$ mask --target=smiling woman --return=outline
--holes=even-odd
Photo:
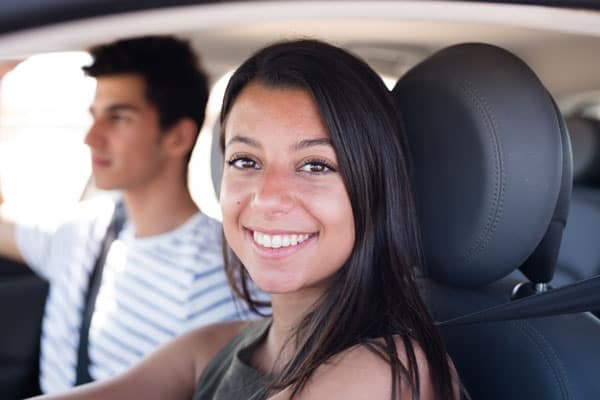
[[[249,294],[250,279],[272,295],[273,317],[254,322],[231,322],[200,329],[181,336],[115,380],[97,383],[51,399],[147,398],[206,399],[364,399],[367,395],[380,399],[458,400],[458,379],[440,337],[418,293],[414,274],[421,265],[420,247],[402,131],[390,93],[376,73],[362,61],[339,48],[315,40],[297,40],[268,46],[243,63],[233,75],[226,90],[221,116],[221,138],[226,153],[221,196],[224,231],[227,240],[226,267],[232,286],[251,308],[262,305]],[[385,168],[387,159],[396,160],[396,168]]]
[[[221,122],[226,164],[221,197],[225,235],[231,249],[225,258],[231,284],[250,278],[265,290],[273,294],[273,321],[264,343],[260,343],[251,359],[264,369],[278,373],[268,389],[284,390],[285,394],[321,398],[362,398],[368,394],[395,399],[399,395],[425,399],[453,399],[450,368],[439,337],[416,289],[414,268],[420,266],[420,248],[402,130],[385,84],[366,64],[340,49],[317,41],[302,40],[272,45],[260,51],[240,66],[231,79],[224,98]],[[364,367],[372,365],[374,373],[364,379],[372,383],[348,384],[348,378],[357,370],[345,356]],[[273,241],[291,240],[294,235],[307,238],[294,246],[272,248]],[[381,378],[386,366],[392,369],[392,380],[382,384]],[[385,362],[378,366],[365,349],[379,355]],[[345,382],[346,388],[334,387],[331,382],[336,376]],[[253,302],[242,287],[236,289],[249,303]],[[386,168],[384,160],[396,160],[395,168]],[[324,367],[331,360],[336,368]]]

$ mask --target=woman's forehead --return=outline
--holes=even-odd
[[[312,96],[307,90],[298,88],[273,88],[257,82],[252,82],[245,87],[237,97],[234,102],[225,123],[225,144],[229,143],[232,137],[241,135],[254,138],[259,141],[261,137],[274,139],[279,138],[295,139],[299,141],[306,140],[321,140],[330,138],[322,120],[317,104]]]

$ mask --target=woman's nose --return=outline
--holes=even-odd
[[[265,171],[263,177],[258,186],[253,199],[253,205],[261,210],[267,215],[286,214],[295,206],[295,191],[293,179],[288,173],[277,171]]]

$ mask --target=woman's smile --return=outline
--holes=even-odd
[[[292,255],[295,255],[307,246],[313,241],[317,239],[318,233],[266,233],[255,230],[248,230],[248,240],[252,240],[257,256],[267,259],[283,259]]]
[[[255,242],[262,247],[275,249],[283,247],[294,247],[302,243],[309,238],[311,234],[304,233],[294,234],[276,234],[272,235],[255,231],[253,233],[253,238]]]

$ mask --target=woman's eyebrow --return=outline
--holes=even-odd
[[[329,138],[320,138],[316,139],[305,139],[295,143],[290,146],[293,151],[297,151],[311,147],[318,146],[326,146],[330,147],[332,146],[331,142]],[[246,136],[240,135],[235,135],[226,143],[226,147],[234,143],[246,144],[252,147],[262,148],[262,145],[256,140],[252,138]]]
[[[292,150],[296,151],[315,146],[327,146],[331,147],[332,146],[331,142],[329,138],[320,138],[318,139],[308,139],[302,140],[296,143],[291,146]]]
[[[240,135],[235,135],[227,142],[225,147],[227,147],[232,144],[235,143],[239,143],[248,145],[252,147],[261,148],[261,144],[257,141],[249,137]]]

